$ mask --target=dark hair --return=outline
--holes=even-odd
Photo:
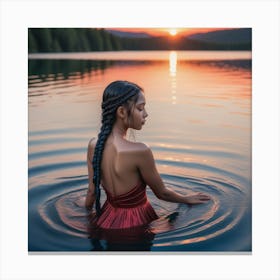
[[[129,102],[133,102],[135,104],[139,96],[139,93],[144,90],[139,86],[137,84],[126,81],[114,81],[108,85],[105,89],[103,93],[102,108],[102,123],[100,131],[98,137],[94,153],[93,160],[93,172],[94,170],[93,182],[95,185],[95,190],[96,200],[95,205],[97,217],[101,214],[100,199],[100,186],[101,172],[100,172],[102,156],[105,144],[107,139],[111,132],[116,119],[116,111],[119,106],[127,106],[128,110],[128,114],[130,115],[131,108],[128,107]]]

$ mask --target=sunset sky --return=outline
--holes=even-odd
[[[212,31],[221,30],[232,29],[234,28],[179,28],[173,27],[169,28],[168,27],[164,28],[109,28],[107,29],[129,32],[143,32],[156,36],[164,36],[169,34],[170,36],[185,35],[189,35],[197,33],[204,33]]]

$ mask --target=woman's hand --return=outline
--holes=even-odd
[[[187,204],[191,204],[192,205],[204,203],[210,200],[211,199],[210,196],[207,195],[200,192],[198,193],[196,193],[192,195],[187,195],[185,198]]]
[[[87,193],[85,202],[85,206],[87,210],[92,210],[92,208],[96,198],[94,192],[90,190],[88,190]]]

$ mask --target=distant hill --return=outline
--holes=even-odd
[[[122,31],[91,28],[28,28],[28,53],[35,53],[62,52],[80,52],[103,51],[141,50],[252,50],[251,38],[252,32],[250,28],[224,30],[198,34],[194,34],[189,36],[178,36],[175,41],[169,36],[152,36],[144,32],[126,32]]]
[[[121,38],[150,38],[153,37],[148,34],[144,32],[130,32],[120,31],[108,29],[106,29],[106,31],[114,35],[115,36],[117,36]]]
[[[206,33],[199,33],[187,36],[188,39],[204,42],[210,43],[225,44],[242,44],[251,43],[252,32],[251,28],[241,28],[239,29],[224,30],[218,31],[214,31]]]

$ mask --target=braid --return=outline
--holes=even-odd
[[[101,106],[102,110],[102,125],[99,133],[98,138],[95,149],[92,163],[94,172],[93,181],[95,185],[96,204],[95,202],[96,212],[97,216],[100,216],[101,212],[100,199],[100,192],[101,170],[101,164],[104,147],[107,140],[112,130],[115,121],[117,108],[125,103],[134,96],[138,95],[142,89],[135,84],[125,81],[116,81],[107,86],[103,94],[103,101]]]
[[[94,176],[93,180],[95,184],[96,202],[96,212],[99,217],[100,213],[100,208],[101,210],[100,203],[100,173],[101,161],[105,143],[108,137],[111,132],[113,125],[113,123],[110,124],[105,126],[103,125],[99,134],[96,146],[94,153],[93,162]]]

